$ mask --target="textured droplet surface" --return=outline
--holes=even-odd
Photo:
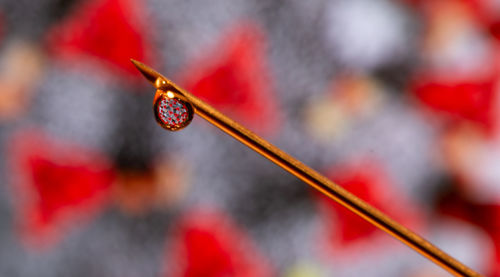
[[[163,97],[158,104],[157,108],[158,116],[159,120],[168,128],[174,130],[186,126],[189,122],[191,117],[189,108],[188,108],[186,103],[176,98]]]

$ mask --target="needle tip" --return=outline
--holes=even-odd
[[[142,74],[149,82],[156,86],[156,82],[159,77],[162,77],[161,74],[160,74],[153,69],[138,61],[133,59],[130,59],[130,60],[134,65]]]

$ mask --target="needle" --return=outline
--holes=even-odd
[[[367,221],[396,238],[456,276],[480,276],[480,275],[413,232],[406,228],[383,213],[347,191],[327,178],[250,131],[201,100],[178,86],[151,68],[140,62],[131,59],[132,62],[148,81],[156,87],[157,91],[154,102],[163,97],[171,98],[175,96],[192,108],[194,112],[212,124],[284,169],[319,191],[363,218]]]

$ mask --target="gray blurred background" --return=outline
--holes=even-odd
[[[0,13],[0,276],[275,276],[298,277],[342,276],[448,276],[447,272],[312,189],[289,174],[199,118],[179,132],[171,133],[156,125],[151,107],[154,90],[135,70],[129,59],[142,61],[287,152],[322,173],[484,275],[500,277],[500,122],[498,90],[499,70],[500,2],[495,0],[377,0],[291,1],[45,0],[1,0]]]

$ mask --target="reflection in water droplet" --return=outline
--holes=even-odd
[[[157,102],[155,106],[155,110],[157,117],[157,119],[162,127],[172,131],[178,130],[188,125],[192,119],[193,115],[193,111],[191,106],[187,103],[177,98],[168,97],[168,94],[167,97],[160,97]]]

